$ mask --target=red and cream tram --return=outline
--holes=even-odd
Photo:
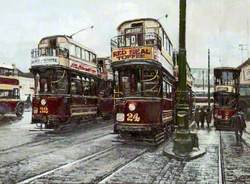
[[[214,78],[215,76],[214,85],[214,106],[213,110],[214,116],[214,124],[217,130],[218,129],[230,130],[232,129],[232,125],[230,123],[230,118],[236,113],[238,109],[239,93],[239,79],[241,70],[236,68],[226,67],[223,67],[219,68],[215,68],[214,71]]]
[[[32,50],[31,72],[33,73],[35,81],[35,95],[33,99],[32,123],[42,125],[46,128],[56,128],[60,125],[76,120],[78,121],[84,119],[92,118],[97,116],[97,104],[98,100],[97,91],[97,81],[98,77],[97,68],[96,54],[92,51],[84,46],[74,41],[71,37],[63,35],[58,35],[56,36],[46,37],[41,40],[38,45],[38,48]]]
[[[164,29],[158,20],[150,18],[143,18],[141,19],[129,20],[122,23],[117,28],[119,35],[115,37],[111,40],[112,58],[112,67],[114,75],[115,86],[114,93],[115,98],[114,107],[114,121],[115,119],[114,131],[120,134],[121,136],[134,135],[140,136],[149,140],[157,141],[163,138],[165,133],[173,129],[173,114],[175,94],[175,80],[174,73],[173,52],[172,44],[167,35]]]
[[[24,111],[24,104],[20,99],[20,90],[18,76],[16,68],[12,65],[2,64],[0,64],[0,114],[4,115],[7,114],[14,114],[18,117],[22,116]]]

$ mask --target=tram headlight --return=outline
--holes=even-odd
[[[46,105],[46,100],[44,99],[43,98],[40,102],[42,106]]]
[[[131,105],[130,103],[128,107],[130,111],[134,111],[136,108],[135,104],[133,103],[131,103]]]
[[[124,113],[117,113],[116,116],[116,120],[120,122],[124,121],[125,117]]]

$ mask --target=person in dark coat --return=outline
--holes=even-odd
[[[199,118],[200,116],[201,128],[204,128],[205,117],[206,115],[204,109],[205,108],[201,108],[200,113],[200,115]]]
[[[195,121],[198,128],[199,128],[199,127],[200,116],[199,118],[200,114],[199,116],[200,111],[199,113],[200,109],[198,105],[195,110]]]
[[[209,106],[207,109],[206,117],[207,127],[210,128],[210,125],[212,117],[212,112]]]
[[[246,127],[245,118],[244,120],[244,115],[241,111],[240,109],[236,114],[231,117],[231,120],[232,126],[235,132],[235,135],[237,143],[240,141],[241,141],[243,133],[243,131]]]
[[[242,137],[244,129],[245,131],[246,125],[245,118],[244,114],[241,109],[239,109],[238,114],[240,121],[240,130],[239,131],[241,139]]]

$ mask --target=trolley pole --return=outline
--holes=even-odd
[[[189,128],[190,120],[191,119],[189,115],[190,110],[188,103],[189,93],[187,89],[187,70],[186,47],[186,41],[185,37],[186,27],[186,0],[180,0],[179,3],[180,12],[179,17],[179,52],[177,58],[177,63],[179,71],[178,72],[178,78],[179,80],[177,85],[176,98],[177,103],[176,108],[176,114],[177,128],[175,132],[172,144],[168,144],[162,153],[169,157],[174,158],[178,160],[189,160],[197,158],[206,152],[201,150],[198,148],[198,138],[196,134],[191,132]]]
[[[208,49],[208,106],[210,110],[210,97],[211,99],[210,94],[210,49]]]

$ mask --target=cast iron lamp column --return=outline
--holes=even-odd
[[[166,156],[173,157],[180,160],[183,159],[187,160],[196,158],[204,154],[205,151],[198,149],[198,138],[196,134],[190,132],[189,127],[191,117],[189,117],[190,108],[188,104],[189,93],[187,89],[187,70],[186,47],[186,41],[185,37],[186,27],[186,0],[180,0],[179,30],[179,52],[177,57],[178,73],[178,81],[176,94],[176,98],[177,102],[176,108],[177,114],[176,112],[177,128],[173,139],[173,143],[166,147],[163,152]]]

